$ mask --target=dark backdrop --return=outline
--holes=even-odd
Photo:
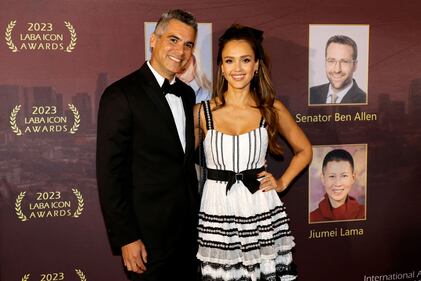
[[[184,8],[195,14],[199,21],[213,24],[213,45],[215,57],[217,39],[226,27],[235,22],[253,26],[265,31],[265,46],[272,60],[272,76],[278,95],[292,113],[305,115],[366,112],[377,116],[378,120],[316,123],[299,123],[314,145],[367,144],[367,221],[308,224],[308,173],[304,172],[281,198],[287,206],[297,244],[294,256],[302,281],[331,280],[351,281],[390,280],[421,280],[420,245],[421,228],[419,176],[420,172],[421,106],[421,4],[417,1],[384,2],[372,1],[310,1],[306,0],[282,1],[220,0],[206,1],[178,0],[170,1],[62,0],[16,1],[2,0],[0,4],[0,26],[2,33],[0,48],[0,280],[125,280],[120,259],[111,255],[99,206],[95,176],[96,111],[99,98],[105,86],[139,67],[144,62],[144,21],[157,21],[162,12],[171,8]],[[333,107],[307,107],[309,24],[370,24],[369,48],[368,105]],[[332,231],[342,229],[361,229],[364,234],[310,239],[309,232]],[[285,161],[269,160],[269,167],[276,174],[280,174],[290,159],[290,152],[286,146]],[[51,38],[41,37],[48,33],[58,34]],[[58,115],[61,119],[46,119]]]

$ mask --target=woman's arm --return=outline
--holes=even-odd
[[[205,122],[204,118],[205,118],[203,106],[202,104],[195,104],[193,108],[194,120],[194,125],[195,145],[195,149],[197,149],[200,144],[200,134],[201,132],[203,137],[204,135],[205,133],[204,126]],[[200,125],[199,122],[199,110],[200,112]],[[202,137],[202,142],[203,140],[203,138]]]
[[[305,134],[297,124],[285,106],[279,101],[275,100],[274,106],[278,116],[278,131],[287,141],[293,149],[294,155],[289,165],[281,177],[277,181],[277,186],[276,191],[280,192],[286,189],[291,182],[312,160],[312,146]]]

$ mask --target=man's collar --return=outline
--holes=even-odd
[[[165,80],[165,77],[164,77],[157,72],[152,66],[150,63],[150,61],[147,61],[147,64],[157,81],[161,88]],[[174,82],[175,84],[175,75],[174,77],[170,82],[171,86]]]
[[[350,84],[340,91],[336,93],[337,101],[336,103],[340,103],[343,98],[346,94],[352,87],[354,83],[353,79]],[[329,88],[327,98],[328,99],[332,96],[333,92],[332,86],[329,82]]]

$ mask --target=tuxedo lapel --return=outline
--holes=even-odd
[[[140,76],[144,79],[145,91],[146,93],[157,108],[165,120],[170,132],[176,139],[181,152],[183,152],[182,145],[179,138],[177,128],[169,105],[162,90],[159,85],[154,76],[149,68],[146,63],[141,67]]]
[[[191,128],[191,124],[193,124],[193,105],[191,101],[189,99],[187,93],[183,94],[182,92],[179,92],[182,99],[185,115],[186,118],[185,131],[186,146],[185,151],[186,151],[185,156],[185,160],[186,160],[190,151],[192,151],[194,144],[194,130],[195,129]],[[181,87],[177,87],[177,91],[182,91]],[[177,84],[179,85],[183,82],[177,81]]]

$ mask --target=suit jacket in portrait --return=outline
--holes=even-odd
[[[121,246],[140,239],[145,243],[149,254],[156,249],[164,251],[196,232],[196,218],[199,202],[197,187],[197,181],[193,158],[194,151],[193,108],[195,97],[193,89],[177,79],[177,91],[181,92],[186,118],[186,147],[184,153],[171,110],[157,81],[146,62],[140,69],[109,86],[104,92],[101,98],[98,116],[97,147],[97,177],[100,200],[108,235],[114,254],[119,254]]]
[[[350,103],[355,104],[365,104],[367,101],[367,97],[366,93],[359,88],[355,80],[353,80],[353,85],[345,95],[341,101],[341,104],[346,104]],[[317,86],[311,87],[310,90],[310,105],[326,104],[326,101],[329,89],[329,83],[328,83]]]

